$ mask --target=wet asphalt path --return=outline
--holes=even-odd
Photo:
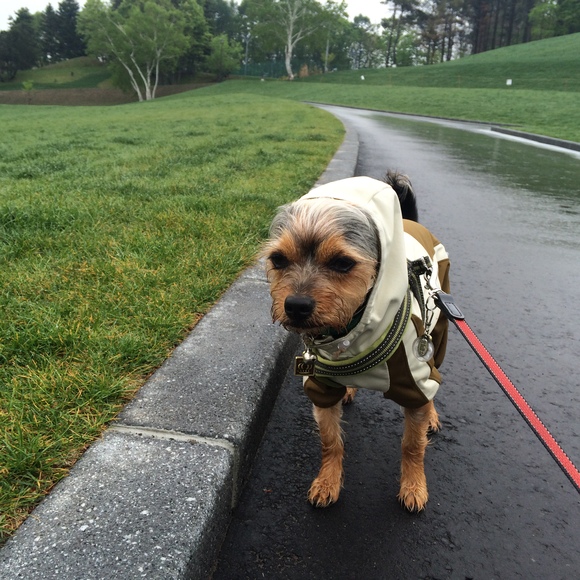
[[[396,502],[402,416],[397,406],[366,390],[345,411],[346,451],[345,484],[339,503],[325,510],[314,509],[306,502],[306,492],[319,464],[319,445],[309,405],[297,379],[289,374],[283,386],[257,458],[251,480],[234,515],[214,579],[255,578],[311,579],[504,578],[580,578],[580,496],[454,328],[452,328],[441,388],[435,401],[444,426],[427,451],[426,468],[430,497],[425,513],[408,515]],[[324,107],[357,130],[361,144],[357,174],[380,178],[388,167],[410,174],[419,198],[420,220],[443,241],[452,259],[452,292],[473,328],[578,467],[580,460],[579,304],[574,291],[580,286],[580,156],[502,138],[474,125],[462,128],[334,107]]]

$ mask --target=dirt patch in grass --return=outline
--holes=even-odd
[[[22,90],[8,91],[0,91],[0,104],[47,105],[75,106],[108,105],[115,105],[136,102],[138,99],[134,93],[126,93],[118,89],[82,88],[76,89],[47,89],[26,91]],[[193,83],[191,84],[162,86],[157,88],[156,97],[162,97],[207,86],[208,83]]]

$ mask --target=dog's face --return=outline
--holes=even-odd
[[[313,336],[327,334],[330,329],[339,332],[345,329],[373,286],[380,257],[378,235],[372,219],[366,212],[351,204],[328,198],[316,198],[297,201],[280,209],[272,224],[270,232],[271,237],[263,252],[267,262],[267,273],[272,299],[272,318],[289,330]]]

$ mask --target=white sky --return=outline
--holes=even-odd
[[[380,24],[382,18],[387,17],[390,13],[390,9],[386,4],[381,4],[380,0],[346,0],[347,7],[347,11],[349,18],[351,21],[357,16],[361,14],[368,17],[373,24]]]
[[[55,11],[58,7],[60,0],[0,0],[0,30],[8,30],[8,17],[13,16],[20,8],[27,7],[31,13],[44,11],[47,5],[51,3]],[[386,16],[388,12],[388,8],[378,0],[347,0],[347,10],[350,20],[360,14],[368,16],[372,23],[379,24],[382,17]],[[85,0],[77,0],[82,9]]]

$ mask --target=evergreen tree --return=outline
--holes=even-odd
[[[40,63],[40,46],[38,40],[38,31],[36,27],[34,18],[26,7],[18,10],[14,18],[11,18],[11,22],[9,30],[1,33],[0,48],[0,81],[8,81],[14,78],[18,70],[25,70],[33,67]]]
[[[43,60],[48,63],[57,62],[59,59],[58,17],[51,4],[48,4],[45,10],[42,14],[42,21],[40,33],[40,41]]]
[[[556,13],[556,35],[565,35],[580,32],[580,2],[577,0],[559,0]]]
[[[75,0],[63,0],[58,4],[57,17],[57,32],[59,48],[59,60],[64,60],[86,55],[86,46],[83,40],[77,32],[77,19],[79,12],[79,3]]]
[[[12,45],[10,37],[10,31],[0,31],[0,82],[8,82],[14,79],[18,70],[16,62],[17,58]]]
[[[206,0],[203,5],[204,15],[208,25],[210,33],[214,36],[218,36],[225,33],[230,40],[234,38],[239,31],[239,23],[237,19],[237,7],[234,0]]]

